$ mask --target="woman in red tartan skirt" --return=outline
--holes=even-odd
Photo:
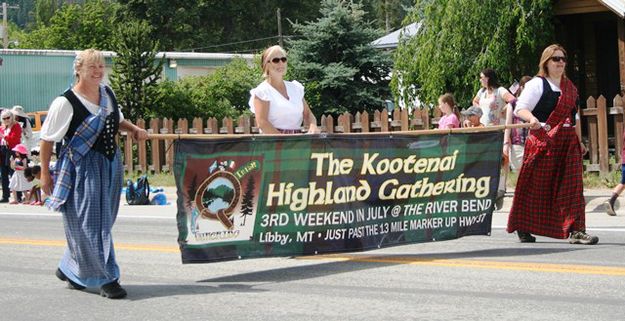
[[[507,229],[510,234],[516,230],[521,242],[536,242],[533,234],[562,239],[569,238],[570,244],[596,244],[599,238],[589,235],[585,231],[585,203],[583,195],[582,164],[582,156],[586,151],[575,129],[578,94],[575,85],[565,76],[566,52],[562,46],[553,44],[544,50],[541,57],[537,76],[528,82],[517,103],[515,114],[531,125],[525,148],[523,164],[520,171]]]

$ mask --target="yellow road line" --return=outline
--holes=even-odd
[[[348,261],[374,263],[403,264],[414,265],[470,268],[546,272],[561,273],[594,275],[625,276],[625,268],[621,267],[586,265],[556,264],[546,263],[535,263],[500,261],[490,261],[466,259],[447,259],[431,257],[390,256],[378,255],[358,255],[333,254],[329,255],[303,256],[297,258],[304,260],[339,261]],[[119,250],[142,251],[148,251],[168,253],[179,253],[179,246],[169,246],[142,244],[134,244],[116,243],[115,248]],[[65,247],[67,243],[63,240],[24,239],[18,238],[0,238],[0,244]]]
[[[485,261],[466,259],[446,259],[431,257],[382,256],[346,255],[323,255],[298,257],[298,259],[317,260],[348,261],[379,263],[402,264],[432,266],[459,267],[510,270],[565,273],[578,274],[610,275],[611,276],[625,276],[625,268],[619,267],[584,265],[538,263],[515,262],[505,261]]]
[[[168,246],[141,244],[135,244],[115,243],[115,249],[120,250],[143,251],[150,251],[172,253],[179,253],[179,246]],[[0,244],[26,245],[41,246],[64,247],[66,246],[66,240],[53,240],[31,239],[4,238],[0,238]]]

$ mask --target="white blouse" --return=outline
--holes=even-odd
[[[73,108],[70,102],[63,96],[58,96],[51,104],[45,121],[42,127],[40,134],[40,139],[50,142],[60,142],[66,134],[69,128],[73,115]],[[72,91],[89,112],[95,115],[99,109],[99,105],[92,103],[72,89]],[[107,115],[113,111],[112,99],[109,96],[107,108]],[[119,109],[120,123],[124,120],[124,117],[120,107]]]
[[[288,98],[284,96],[266,81],[265,81],[250,91],[250,96],[249,105],[252,112],[255,113],[254,102],[254,96],[261,100],[269,102],[268,120],[276,129],[293,130],[297,130],[301,128],[303,120],[304,100],[304,88],[302,84],[296,81],[284,81],[286,87]]]

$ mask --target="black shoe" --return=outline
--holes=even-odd
[[[106,297],[110,299],[120,299],[126,297],[127,293],[120,285],[117,280],[113,282],[103,285],[100,289],[100,295],[104,297]]]
[[[536,238],[529,233],[520,231],[517,231],[518,236],[521,243],[534,243],[536,240]]]
[[[503,206],[505,195],[506,192],[502,190],[498,190],[497,193],[495,200],[495,210],[501,210]]]
[[[1,200],[0,198],[0,203],[8,203],[9,201],[9,199],[8,198],[4,199],[6,198],[2,198]]]
[[[65,275],[58,267],[55,273],[56,277],[58,278],[62,281],[67,281],[69,285],[68,287],[78,290],[82,290],[86,288],[85,287],[74,282]]]
[[[616,216],[616,213],[614,209],[614,205],[609,201],[605,201],[607,202],[604,202],[604,207],[606,211],[607,214],[611,216]]]

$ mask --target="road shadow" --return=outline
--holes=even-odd
[[[258,289],[254,288],[254,285],[238,284],[197,285],[163,284],[136,285],[126,284],[124,286],[128,293],[127,300],[133,301],[137,301],[162,297],[209,294],[229,292],[246,293],[261,292],[265,292],[268,290]]]
[[[328,254],[321,257],[298,257],[302,260],[331,260],[338,259],[342,260],[310,265],[306,265],[259,271],[206,279],[197,282],[201,283],[248,282],[287,282],[321,277],[388,266],[404,264],[409,264],[413,262],[433,262],[438,260],[461,259],[473,259],[499,257],[522,256],[540,255],[556,253],[562,253],[583,250],[583,248],[572,247],[564,249],[528,247],[519,247],[515,248],[507,248],[441,253],[429,253],[409,255],[403,254],[388,255],[388,254],[381,255],[359,252],[361,253]]]
[[[294,258],[301,262],[317,260],[333,260],[333,261],[279,268],[205,279],[197,281],[198,285],[164,284],[134,285],[130,284],[124,285],[129,294],[127,299],[131,301],[137,301],[161,297],[223,293],[227,292],[244,293],[265,292],[270,290],[259,289],[255,286],[260,283],[279,283],[311,279],[333,275],[419,262],[424,263],[444,260],[461,259],[500,258],[508,257],[541,255],[577,251],[587,249],[583,247],[550,248],[528,247],[519,246],[511,248],[502,248],[442,253],[398,254],[372,254],[368,252],[354,252],[302,257]]]

